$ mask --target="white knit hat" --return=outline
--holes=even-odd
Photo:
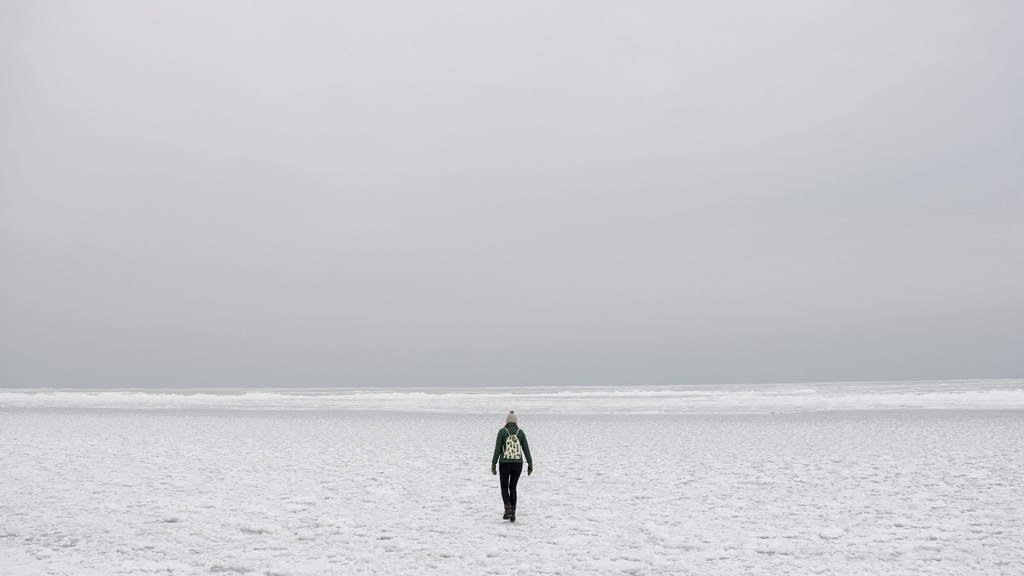
[[[514,412],[515,411],[510,411],[506,418],[506,424],[511,423],[517,423],[517,417]]]

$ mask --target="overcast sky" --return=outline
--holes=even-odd
[[[1024,377],[1024,2],[685,3],[681,2],[3,2],[0,7],[0,387],[388,386],[621,385]]]

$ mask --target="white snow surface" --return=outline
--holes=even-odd
[[[398,399],[391,410],[371,409],[366,405],[326,409],[315,400],[285,409],[260,400],[248,407],[248,394],[203,394],[202,398],[234,397],[234,404],[145,404],[144,394],[107,392],[107,405],[90,403],[99,395],[70,392],[5,392],[0,417],[0,574],[461,574],[1024,574],[1024,409],[935,409],[809,410],[806,405],[777,415],[746,406],[729,413],[642,413],[658,402],[647,399],[620,409],[597,389],[582,398],[545,391],[506,395],[500,410],[482,414],[479,393],[446,398],[432,409],[414,410],[422,398]],[[520,481],[516,524],[503,521],[497,478],[488,471],[496,434],[509,407],[516,410],[535,459],[536,472]],[[10,397],[47,398],[52,404],[17,404]],[[116,394],[132,399],[126,406],[110,407]],[[624,413],[595,413],[602,405]],[[580,406],[558,407],[566,397]],[[309,393],[306,398],[346,396]]]

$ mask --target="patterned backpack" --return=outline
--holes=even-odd
[[[519,430],[514,434],[509,434],[506,440],[503,455],[504,458],[510,460],[518,460],[522,459],[522,454],[521,445],[518,436]]]

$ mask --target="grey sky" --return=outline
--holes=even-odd
[[[374,3],[3,2],[0,22],[0,386],[316,386],[661,384],[1024,376],[1024,3],[658,3],[538,2]]]

